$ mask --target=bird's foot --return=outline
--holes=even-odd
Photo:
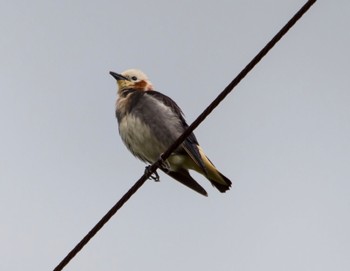
[[[159,182],[160,180],[160,178],[156,170],[155,172],[150,175],[149,178],[150,179],[154,180],[155,182]],[[151,166],[149,165],[150,166],[146,166],[145,169],[145,173],[148,173]]]

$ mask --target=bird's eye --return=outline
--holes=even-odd
[[[131,78],[134,82],[135,80],[136,82],[137,78],[136,76],[132,76]]]

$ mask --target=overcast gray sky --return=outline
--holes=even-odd
[[[121,72],[129,68],[139,68],[149,76],[156,89],[173,98],[183,109],[190,124],[198,115],[306,1],[302,0],[214,1],[13,1],[0,2],[0,123],[1,127],[0,140],[0,270],[52,270],[62,259],[143,173],[145,165],[131,155],[119,139],[114,111],[116,84],[109,71]],[[212,161],[235,184],[227,194],[220,194],[203,176],[192,174],[209,193],[207,199],[162,174],[160,183],[148,181],[64,270],[169,270],[288,270],[350,270],[350,143],[350,103],[349,48],[350,2],[345,0],[333,1],[318,1],[314,6],[195,132],[199,141]]]

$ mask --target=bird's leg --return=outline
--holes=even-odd
[[[160,178],[156,170],[155,172],[150,175],[149,178],[150,179],[154,180],[155,182],[159,182],[160,180]],[[149,165],[145,167],[145,173],[148,173],[151,166]]]
[[[159,166],[163,171],[168,172],[169,170],[169,164],[162,158],[162,154],[161,154],[158,160]],[[159,182],[160,180],[160,178],[156,170],[154,173],[150,175],[149,179],[153,179],[154,181]],[[148,173],[151,166],[152,165],[149,165],[145,167],[145,173]]]

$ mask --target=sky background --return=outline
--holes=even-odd
[[[305,2],[300,0],[218,1],[17,1],[0,2],[0,214],[0,270],[52,270],[144,172],[144,165],[129,153],[119,137],[115,115],[116,84],[109,71],[121,72],[129,68],[139,68],[147,74],[157,90],[171,97],[182,107],[190,124]],[[287,270],[350,270],[350,71],[349,0],[319,1],[309,11],[207,119],[194,133],[209,157],[223,173],[233,181],[233,188],[225,194],[219,193],[203,176],[192,174],[209,193],[207,199],[161,173],[161,182],[148,181],[68,265],[64,270],[166,270],[170,271],[181,270]]]

